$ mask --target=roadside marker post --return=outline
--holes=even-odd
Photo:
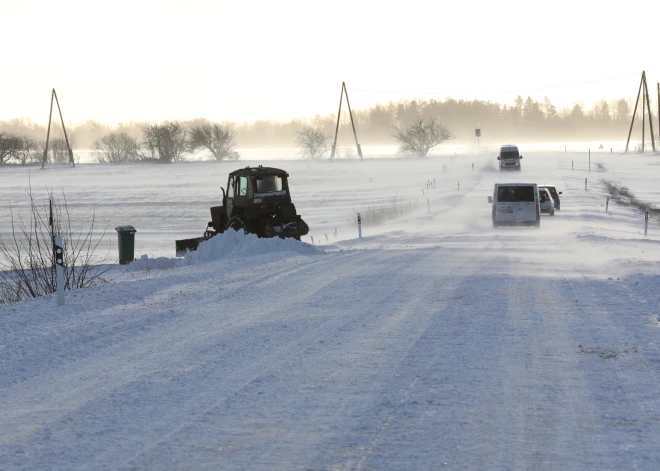
[[[573,170],[573,162],[571,159],[571,170]]]
[[[648,224],[649,212],[648,208],[646,208],[645,215],[645,223],[644,234],[645,238],[647,236]]]
[[[457,184],[457,190],[460,191],[460,181],[458,181]]]
[[[606,212],[608,212],[609,201],[610,199],[611,198],[607,197],[606,202]]]
[[[587,178],[585,178],[585,192],[587,189]]]
[[[430,210],[430,199],[427,198],[427,203],[428,211],[429,215],[431,211]]]
[[[358,232],[359,238],[362,238],[361,223],[361,216],[359,212],[357,214]]]
[[[311,237],[311,241],[312,245],[316,244],[314,242],[314,237],[313,236],[309,236]]]
[[[65,304],[64,291],[64,280],[63,269],[64,265],[63,256],[63,243],[60,235],[55,236],[54,246],[56,267],[57,297],[57,302],[58,306],[62,306]]]

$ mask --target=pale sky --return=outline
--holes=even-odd
[[[365,108],[379,102],[407,98],[476,98],[511,104],[517,94],[541,101],[547,95],[558,108],[580,102],[587,107],[599,99],[635,98],[642,69],[646,72],[655,111],[660,68],[652,23],[660,17],[660,2],[648,1],[474,1],[379,1],[309,0],[305,1],[119,0],[100,2],[88,0],[0,0],[0,119],[27,117],[40,123],[47,122],[51,87],[56,87],[66,122],[83,122],[90,119],[112,124],[129,121],[205,118],[218,121],[284,120],[336,113],[342,80],[347,82],[352,108]]]

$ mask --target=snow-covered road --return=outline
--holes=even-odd
[[[485,201],[498,172],[469,173],[461,196],[436,197],[436,206],[450,198],[453,204],[430,215],[423,211],[408,218],[423,230],[389,230],[320,247],[292,241],[258,241],[228,233],[209,241],[225,252],[217,259],[195,261],[140,260],[113,282],[93,289],[68,293],[68,305],[58,309],[52,299],[29,300],[0,310],[0,469],[593,469],[658,469],[660,465],[660,296],[660,243],[629,228],[636,215],[631,208],[612,208],[612,216],[602,214],[600,198],[579,190],[582,180],[552,160],[532,180],[551,177],[563,187],[566,199],[556,217],[544,217],[541,230],[522,228],[489,229],[490,208]],[[464,223],[466,211],[476,215],[474,223]]]

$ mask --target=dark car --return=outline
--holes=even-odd
[[[551,196],[554,201],[554,209],[556,210],[560,210],[560,199],[559,195],[563,194],[560,190],[559,193],[554,185],[538,185],[538,188],[543,188],[547,189],[550,193]]]

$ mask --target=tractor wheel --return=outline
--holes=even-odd
[[[226,230],[231,229],[232,229],[238,232],[242,230],[245,234],[245,225],[243,221],[240,217],[236,216],[230,218],[227,224],[226,229]]]
[[[265,238],[272,238],[276,236],[277,236],[277,234],[274,229],[274,227],[272,223],[266,223],[264,226],[262,237]]]

